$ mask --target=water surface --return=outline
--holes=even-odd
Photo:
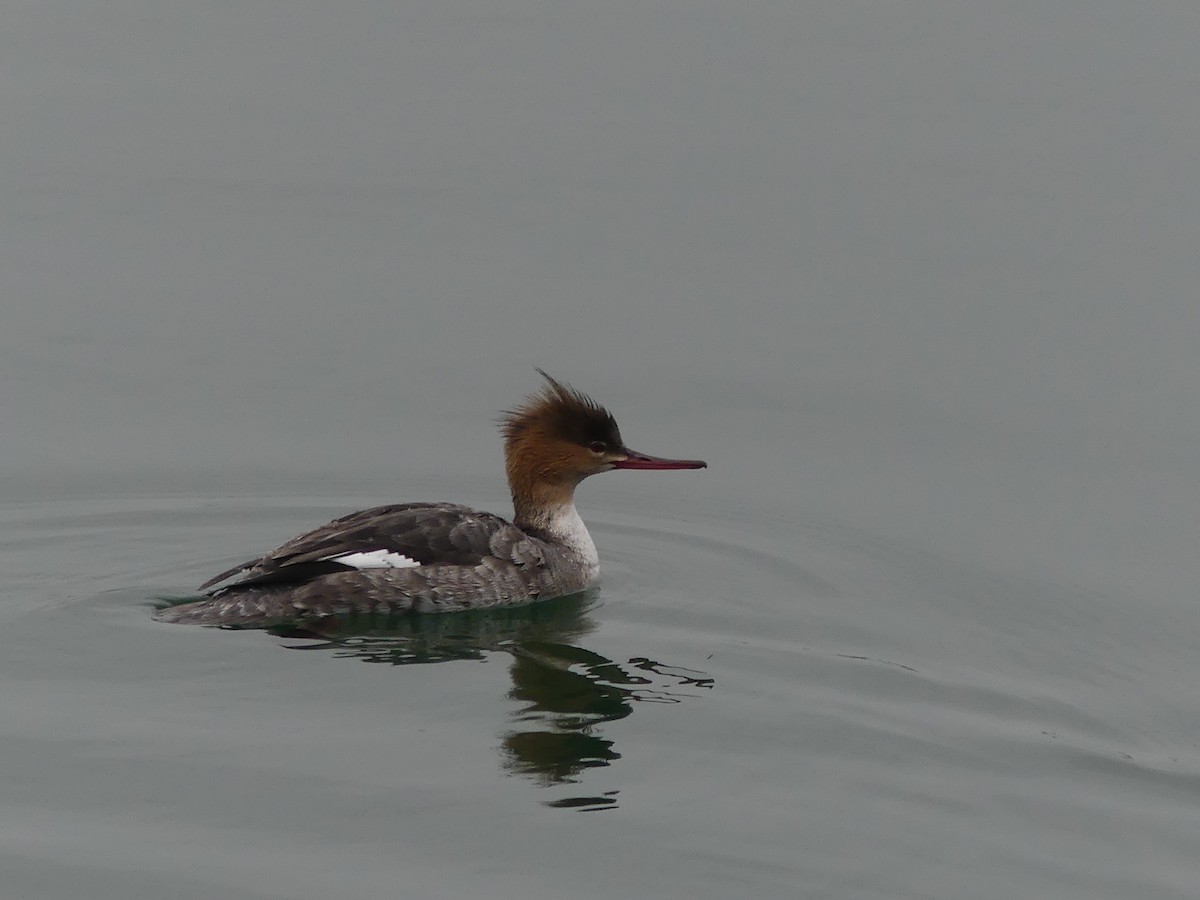
[[[264,2],[249,8],[127,0],[96,6],[65,0],[13,6],[3,32],[5,127],[0,136],[0,680],[0,864],[7,898],[464,898],[1194,898],[1200,879],[1198,732],[1200,371],[1197,9],[1194,4],[784,3],[615,3],[576,9],[515,0],[482,3]],[[537,386],[536,364],[611,405],[631,446],[651,453],[707,458],[706,472],[606,474],[584,483],[577,499],[602,555],[603,580],[587,594],[505,611],[269,633],[161,625],[151,610],[231,564],[353,508],[407,500],[450,500],[508,514],[495,415]]]

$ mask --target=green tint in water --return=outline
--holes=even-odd
[[[621,663],[579,646],[579,641],[597,626],[588,614],[597,601],[595,590],[566,597],[515,607],[435,615],[355,616],[316,620],[267,629],[270,634],[289,640],[291,649],[332,651],[335,656],[394,666],[486,659],[493,652],[511,655],[509,699],[522,704],[511,716],[512,727],[501,736],[502,768],[547,787],[578,783],[586,769],[610,766],[622,757],[601,727],[631,715],[634,703],[677,703],[701,689],[711,689],[713,682],[705,673],[667,665],[639,656]],[[546,802],[550,806],[591,810],[616,806],[616,791],[601,796],[569,797]]]

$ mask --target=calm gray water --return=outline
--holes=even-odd
[[[585,5],[512,0],[209,3],[41,0],[9,4],[0,36],[0,291],[0,893],[5,898],[673,898],[1193,898],[1200,894],[1200,352],[1200,7],[1193,2],[613,2]],[[537,364],[612,407],[630,444],[646,452],[708,458],[707,472],[608,474],[587,482],[577,498],[603,556],[604,580],[594,592],[519,610],[398,622],[388,631],[286,635],[161,625],[150,617],[155,597],[184,594],[219,569],[352,508],[406,499],[455,500],[508,514],[495,414],[537,386]]]

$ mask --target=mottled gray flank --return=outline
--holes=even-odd
[[[532,536],[500,518],[454,504],[404,504],[358,511],[293,539],[265,556],[230,569],[201,586],[206,588],[231,578],[235,579],[208,599],[166,608],[158,614],[163,621],[198,624],[240,626],[279,624],[298,619],[337,615],[382,615],[447,612],[516,604],[543,596],[556,597],[578,592],[596,578],[595,559],[583,559],[565,544]],[[350,552],[393,551],[420,563],[419,567],[358,570],[337,562],[336,558]]]

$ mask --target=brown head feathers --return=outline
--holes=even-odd
[[[500,426],[508,449],[535,435],[543,439],[549,438],[567,442],[585,448],[601,443],[608,452],[618,452],[624,447],[615,419],[605,408],[583,393],[555,379],[539,368],[538,373],[548,382],[540,391],[530,396],[520,405],[503,413],[500,419]]]

